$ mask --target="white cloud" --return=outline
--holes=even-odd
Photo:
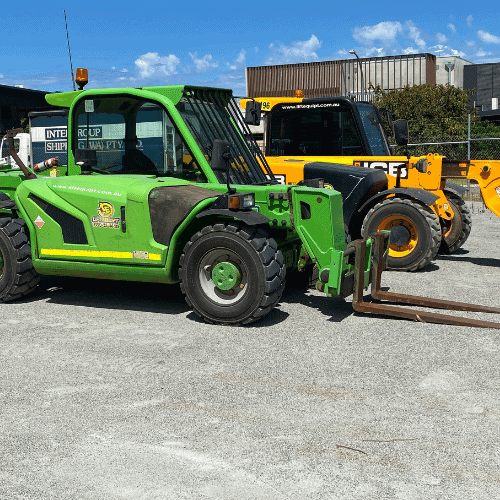
[[[191,57],[194,64],[197,72],[205,72],[213,68],[218,67],[218,63],[213,60],[212,55],[207,54],[200,58],[197,58],[197,53],[189,53],[190,57]]]
[[[373,47],[369,49],[364,51],[363,57],[381,57],[386,55],[386,50],[382,47]]]
[[[315,51],[321,47],[321,43],[315,35],[312,35],[310,39],[305,41],[299,41],[293,42],[291,46],[282,45],[275,47],[273,43],[269,47],[271,52],[263,64],[286,64],[304,62],[309,62],[318,60],[319,58]]]
[[[233,95],[237,96],[241,96],[245,95],[246,90],[245,79],[245,75],[244,70],[236,73],[223,72],[217,75],[214,79],[203,81],[199,81],[195,84],[199,85],[211,87],[226,88],[231,88],[233,91]]]
[[[245,64],[245,60],[246,52],[245,50],[241,50],[235,62],[240,65]]]
[[[453,56],[465,58],[468,55],[462,51],[457,50],[452,48],[453,47],[442,45],[443,44],[439,44],[428,48],[430,49],[429,50],[435,53],[439,57],[446,57]]]
[[[153,53],[149,52],[142,55],[137,59],[135,61],[136,70],[138,71],[141,78],[146,78],[160,74],[168,76],[177,74],[176,67],[180,64],[180,60],[177,56],[170,54],[167,56],[160,56],[157,52]]]
[[[128,69],[124,68],[120,71],[123,73],[127,73],[128,71]]]
[[[386,21],[370,26],[356,27],[353,31],[353,38],[359,43],[366,45],[370,45],[377,41],[382,41],[389,45],[391,45],[396,42],[397,36],[403,32],[403,27],[400,22],[394,22]]]
[[[420,51],[411,46],[404,49],[403,48],[403,52],[408,55],[409,54],[416,54]]]
[[[240,67],[245,66],[246,60],[246,51],[242,49],[235,60],[233,64],[227,63],[229,67],[231,70],[235,70],[239,68]]]
[[[450,23],[447,26],[454,35],[456,32],[456,28],[454,24]]]
[[[480,58],[482,58],[488,56],[492,56],[493,54],[493,52],[487,52],[481,49],[479,49],[475,55]]]
[[[472,15],[468,15],[470,16],[467,16],[466,21],[468,26],[471,27],[472,25],[473,20],[473,16]]]
[[[344,59],[350,57],[349,52],[345,49],[340,49],[335,52],[335,57],[338,58]]]
[[[407,21],[404,26],[406,34],[412,41],[418,45],[420,49],[421,49],[425,48],[426,44],[421,35],[421,33],[419,29],[415,26],[413,22],[409,21]]]
[[[2,74],[0,74],[0,78],[4,78],[4,75]]]
[[[447,42],[447,38],[444,34],[440,33],[437,33],[436,36],[438,43],[442,44]]]
[[[485,31],[481,30],[480,29],[477,33],[478,38],[484,43],[489,44],[500,44],[500,37],[491,34]]]
[[[412,21],[405,22],[404,25],[399,22],[385,21],[371,26],[356,27],[353,31],[353,38],[359,43],[367,47],[377,44],[383,44],[385,51],[398,46],[398,37],[402,36],[411,40],[421,50],[425,50],[426,43],[422,36],[421,32]],[[442,38],[445,35],[439,34]],[[413,51],[411,47],[409,48]]]

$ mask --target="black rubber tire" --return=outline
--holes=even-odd
[[[415,271],[423,268],[436,258],[441,242],[441,226],[438,218],[428,206],[413,199],[395,197],[386,199],[373,207],[367,214],[363,222],[361,232],[364,239],[372,233],[389,225],[389,220],[400,216],[406,220],[406,224],[410,226],[415,244],[407,251],[405,245],[397,246],[394,242],[395,235],[391,234],[392,243],[390,243],[389,250],[388,264],[387,268],[402,271]],[[391,232],[398,229],[406,232],[405,226],[395,224]],[[406,242],[407,247],[411,246]]]
[[[188,303],[195,313],[210,323],[235,324],[247,324],[263,317],[278,303],[284,290],[286,269],[283,260],[283,256],[275,241],[263,230],[231,222],[207,226],[195,234],[185,246],[180,261],[179,275],[181,282],[181,289]],[[228,291],[221,291],[213,282],[211,271],[214,263],[222,261],[232,262],[241,272],[241,283],[237,283]],[[227,258],[217,256],[227,253]]]
[[[32,260],[30,243],[27,234],[26,226],[23,219],[16,219],[9,217],[4,217],[0,219],[0,252],[3,262],[0,272],[0,301],[5,302],[17,299],[30,293],[36,286],[40,278],[39,274],[34,270]]]
[[[440,253],[448,254],[453,252],[462,247],[470,235],[472,223],[472,217],[469,208],[463,199],[455,193],[445,190],[444,192],[448,201],[452,208],[454,213],[454,218],[450,221],[441,219],[442,231],[442,243],[439,250]]]

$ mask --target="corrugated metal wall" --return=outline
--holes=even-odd
[[[487,111],[492,110],[492,97],[500,97],[500,64],[484,64],[482,65],[478,65],[477,70],[477,105],[481,106],[483,111]]]
[[[407,85],[436,84],[436,56],[429,54],[411,54],[411,55],[368,58],[353,59],[336,61],[328,61],[270,66],[248,67],[246,71],[247,95],[251,97],[266,96],[293,96],[296,89],[303,89],[305,97],[339,96],[351,94],[360,94],[363,86],[366,95],[378,85],[384,90],[399,89]],[[361,77],[360,66],[361,66],[363,78]]]
[[[492,111],[492,97],[500,97],[500,63],[487,63],[485,64],[472,65],[464,67],[464,89],[471,89],[475,92],[471,97],[470,105],[478,107],[480,111]]]
[[[246,71],[247,89],[247,95],[251,97],[264,96],[282,96],[293,97],[295,89],[303,89],[305,97],[315,97],[335,95],[340,95],[343,88],[342,82],[343,78],[343,61],[323,61],[325,62],[291,64],[270,66],[248,67]]]

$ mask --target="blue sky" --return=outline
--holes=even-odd
[[[379,2],[294,1],[212,2],[187,1],[183,2],[138,2],[93,0],[71,3],[54,0],[49,2],[27,1],[6,5],[1,9],[0,66],[0,85],[23,85],[28,88],[51,91],[69,91],[72,87],[63,9],[67,13],[73,68],[88,67],[90,83],[87,88],[182,84],[210,85],[233,89],[237,96],[245,93],[244,68],[254,66],[352,58],[348,51],[354,48],[360,57],[429,52],[441,56],[456,55],[475,63],[500,62],[500,8],[497,1],[485,0],[480,3],[459,1]]]

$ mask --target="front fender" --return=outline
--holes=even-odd
[[[450,182],[449,183],[447,179],[446,184],[444,190],[449,191],[461,197],[463,194],[467,192],[467,188],[464,187],[455,183]]]
[[[358,212],[363,212],[367,207],[371,206],[380,200],[387,197],[392,194],[415,199],[420,201],[430,207],[439,199],[439,196],[431,192],[422,189],[414,188],[392,188],[378,193],[365,202],[358,210]]]

